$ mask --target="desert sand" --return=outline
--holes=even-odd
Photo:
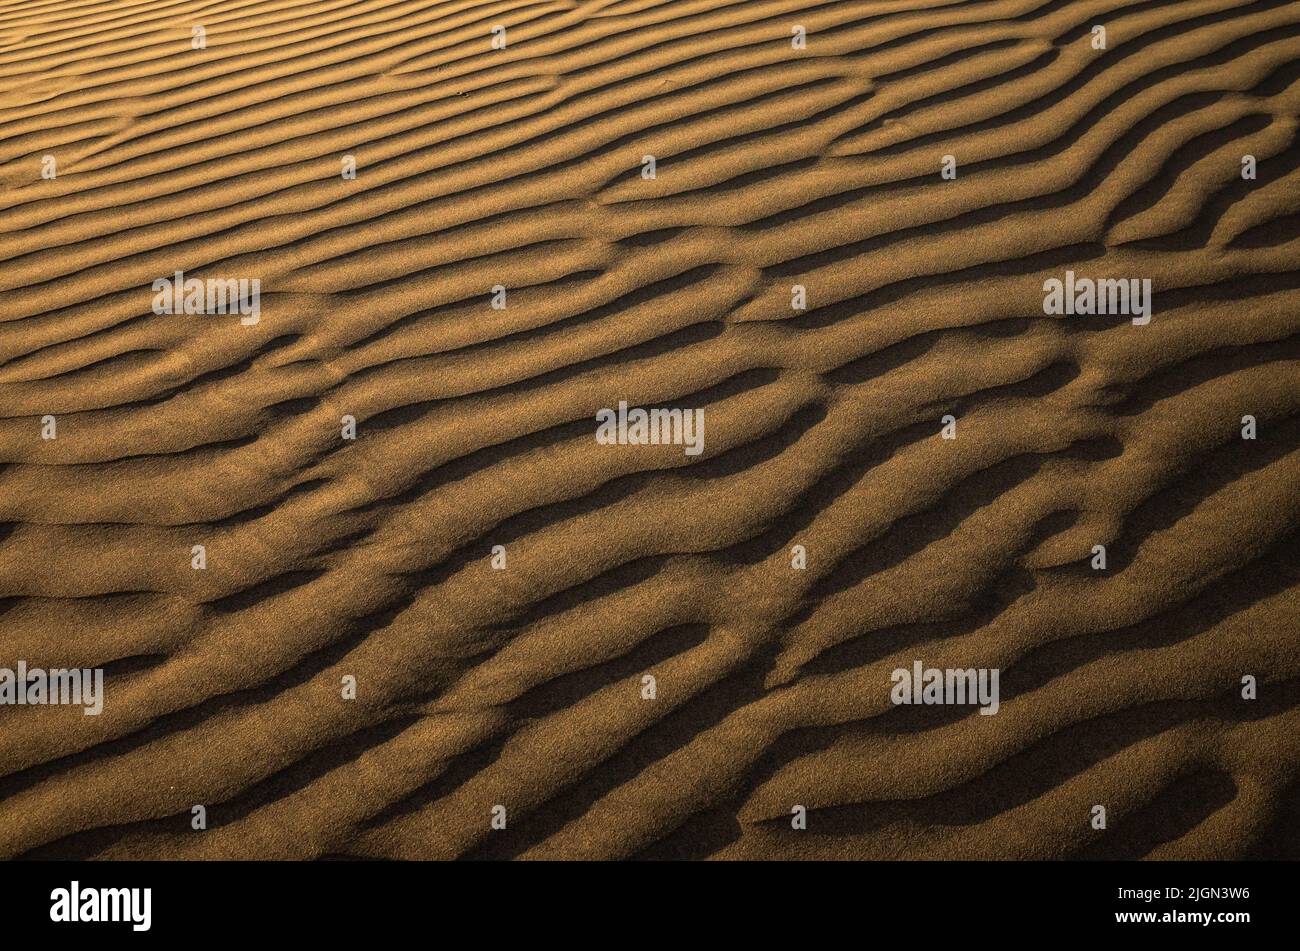
[[[1300,5],[1288,0],[838,0],[0,0],[0,667],[103,669],[103,712],[50,704],[0,706],[0,856],[8,858],[833,859],[1300,858]],[[619,404],[703,410],[704,448],[597,442],[596,415]],[[891,672],[926,667],[1000,671],[1000,708],[894,703]],[[1066,276],[1150,281],[1150,321],[1119,313],[1045,314],[1044,284]],[[258,313],[157,313],[156,280],[257,280]]]

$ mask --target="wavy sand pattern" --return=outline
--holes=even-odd
[[[0,0],[0,664],[105,668],[104,713],[59,706],[0,708],[0,854],[9,857],[229,858],[1300,857],[1300,5],[1288,0],[893,0],[813,3],[782,0]],[[1001,669],[1001,708],[893,705],[890,672],[920,659],[930,666]],[[704,408],[706,447],[596,445],[595,411],[618,404]],[[1043,282],[1066,273],[1151,279],[1154,317],[1044,315]],[[261,317],[154,315],[152,281],[175,273],[261,280]],[[191,830],[192,805],[207,806],[208,830]],[[507,829],[489,828],[493,805],[507,806]]]

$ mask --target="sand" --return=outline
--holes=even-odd
[[[11,858],[837,858],[1299,858],[1300,830],[1300,5],[1284,0],[896,0],[812,3],[781,0],[0,0],[0,666],[103,669],[103,712],[67,705],[0,705],[0,855]],[[704,410],[703,449],[596,441],[596,414],[619,405]],[[1000,706],[895,704],[891,677],[915,664],[1000,672]],[[1044,282],[1076,277],[1150,280],[1150,322],[1133,313],[1045,314]],[[154,281],[258,280],[258,313],[157,313]]]

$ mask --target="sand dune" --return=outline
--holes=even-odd
[[[12,858],[1300,858],[1300,5],[1288,0],[837,0],[0,0],[0,667],[103,668],[103,713],[57,704],[0,707],[0,855]],[[619,405],[704,410],[703,448],[598,443],[597,412]],[[891,672],[925,667],[1000,670],[1000,708],[894,703]],[[1076,278],[1150,281],[1150,314],[1046,314],[1044,283]],[[155,281],[258,280],[257,313],[158,313]]]

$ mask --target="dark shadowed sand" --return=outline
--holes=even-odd
[[[1300,857],[1300,10],[1290,0],[897,0],[824,2],[693,0],[0,0],[0,666],[104,668],[104,708],[0,706],[0,856],[138,858],[895,858]],[[595,415],[619,404],[705,409],[705,447],[598,445]],[[1153,317],[1045,315],[1043,284],[1066,275],[1151,280]],[[175,273],[260,280],[260,316],[154,314],[153,282]],[[891,671],[925,666],[1000,670],[1000,707],[893,704]]]

